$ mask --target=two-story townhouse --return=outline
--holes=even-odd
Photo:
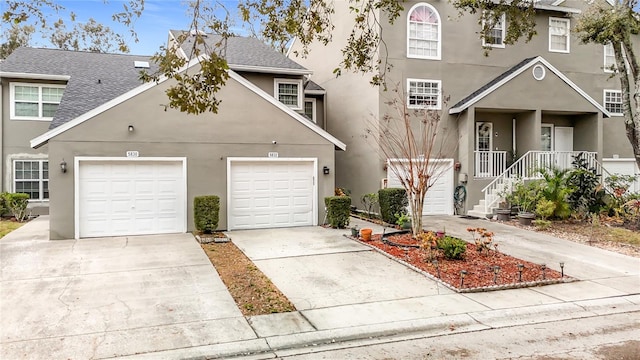
[[[311,72],[257,40],[237,37],[228,39],[225,55],[229,65],[229,80],[216,96],[222,101],[218,113],[190,115],[167,107],[166,91],[176,80],[161,78],[158,82],[140,83],[138,66],[154,66],[131,56],[117,68],[100,69],[113,55],[38,49],[19,49],[7,59],[3,77],[9,79],[17,72],[68,76],[64,91],[48,131],[34,136],[29,145],[48,157],[50,239],[56,239],[182,232],[193,229],[193,197],[211,193],[220,196],[220,229],[238,229],[295,226],[318,224],[324,215],[323,197],[334,194],[334,151],[345,149],[345,145],[323,129],[324,90],[309,80]],[[186,58],[185,71],[199,71],[198,60]],[[70,114],[67,105],[89,103],[80,110]],[[132,85],[120,78],[131,70],[135,69]],[[27,60],[42,67],[26,70],[20,66]],[[108,84],[120,90],[104,95],[103,88]]]
[[[581,152],[597,167],[596,160],[627,172],[637,172],[621,115],[620,82],[610,70],[613,60],[610,47],[580,43],[572,30],[578,16],[587,5],[581,1],[536,1],[536,34],[530,42],[504,45],[507,19],[503,18],[484,42],[480,36],[479,14],[460,15],[450,3],[441,1],[408,1],[403,3],[404,10],[391,26],[380,13],[384,44],[379,50],[378,59],[393,66],[386,74],[388,87],[400,86],[409,108],[428,108],[442,111],[443,137],[451,151],[444,163],[452,165],[438,180],[427,196],[424,214],[452,214],[454,210],[454,190],[458,184],[466,189],[466,201],[458,211],[482,216],[497,205],[498,193],[507,186],[510,178],[526,175],[526,171],[534,166],[569,166],[574,154]],[[386,183],[395,186],[394,176],[387,173],[386,161],[363,139],[367,118],[379,118],[391,112],[387,103],[392,93],[381,88],[369,85],[370,75],[345,74],[337,78],[333,71],[342,57],[341,50],[353,24],[353,16],[346,1],[336,1],[333,42],[328,45],[312,44],[309,57],[295,59],[314,71],[314,80],[327,90],[327,131],[346,141],[349,151],[336,155],[336,185],[350,189],[355,196],[375,191]],[[300,46],[294,41],[289,54],[292,58]],[[484,55],[483,46],[491,46],[489,56]],[[518,162],[508,173],[504,172],[513,162]]]

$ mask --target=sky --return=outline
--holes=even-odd
[[[122,12],[122,5],[128,1],[118,0],[108,0],[105,4],[105,0],[57,0],[55,1],[66,9],[60,14],[56,14],[51,10],[49,14],[54,21],[61,17],[67,22],[70,11],[76,14],[76,21],[84,23],[90,18],[94,18],[98,22],[109,27],[116,32],[124,36],[130,49],[130,54],[141,55],[152,55],[159,50],[160,46],[166,44],[169,29],[188,29],[191,20],[187,14],[187,6],[184,0],[145,0],[145,8],[140,18],[138,18],[134,26],[139,42],[134,42],[127,27],[112,20],[112,14]],[[36,34],[32,39],[32,46],[43,47],[50,47],[49,43]],[[221,2],[231,11],[236,9],[238,1],[226,0]],[[67,25],[68,29],[72,27]]]

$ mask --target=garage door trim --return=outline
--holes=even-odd
[[[129,162],[177,162],[181,163],[182,169],[182,181],[183,183],[181,187],[183,191],[184,197],[183,201],[184,211],[183,227],[182,232],[186,232],[187,230],[188,203],[187,190],[187,157],[98,157],[76,156],[74,159],[74,233],[75,240],[80,238],[80,168],[82,162]]]
[[[253,157],[228,157],[227,162],[227,225],[230,225],[232,213],[231,204],[231,171],[232,163],[251,162],[301,162],[312,163],[313,167],[312,208],[313,213],[312,216],[313,221],[312,226],[318,226],[318,158],[275,158]],[[234,230],[229,226],[227,226],[230,230]]]

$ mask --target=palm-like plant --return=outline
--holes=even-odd
[[[562,169],[555,167],[547,169],[541,169],[540,172],[543,178],[544,184],[541,188],[541,194],[543,198],[551,202],[555,205],[554,207],[553,216],[562,219],[566,219],[571,213],[571,208],[568,199],[573,190],[568,181],[570,174],[570,169]]]

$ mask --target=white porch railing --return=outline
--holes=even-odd
[[[514,182],[520,179],[528,180],[541,178],[540,169],[558,167],[556,168],[567,169],[572,167],[572,162],[577,155],[581,154],[587,161],[588,166],[595,168],[597,173],[601,174],[603,170],[602,165],[597,161],[595,152],[577,151],[561,151],[557,152],[551,151],[529,151],[521,157],[504,171],[500,174],[482,190],[484,197],[484,210],[486,214],[491,213],[498,203],[503,199],[504,195],[511,191],[513,186]]]
[[[507,163],[507,151],[474,151],[475,166],[474,169],[474,177],[479,178],[483,178],[496,177],[505,171]]]

